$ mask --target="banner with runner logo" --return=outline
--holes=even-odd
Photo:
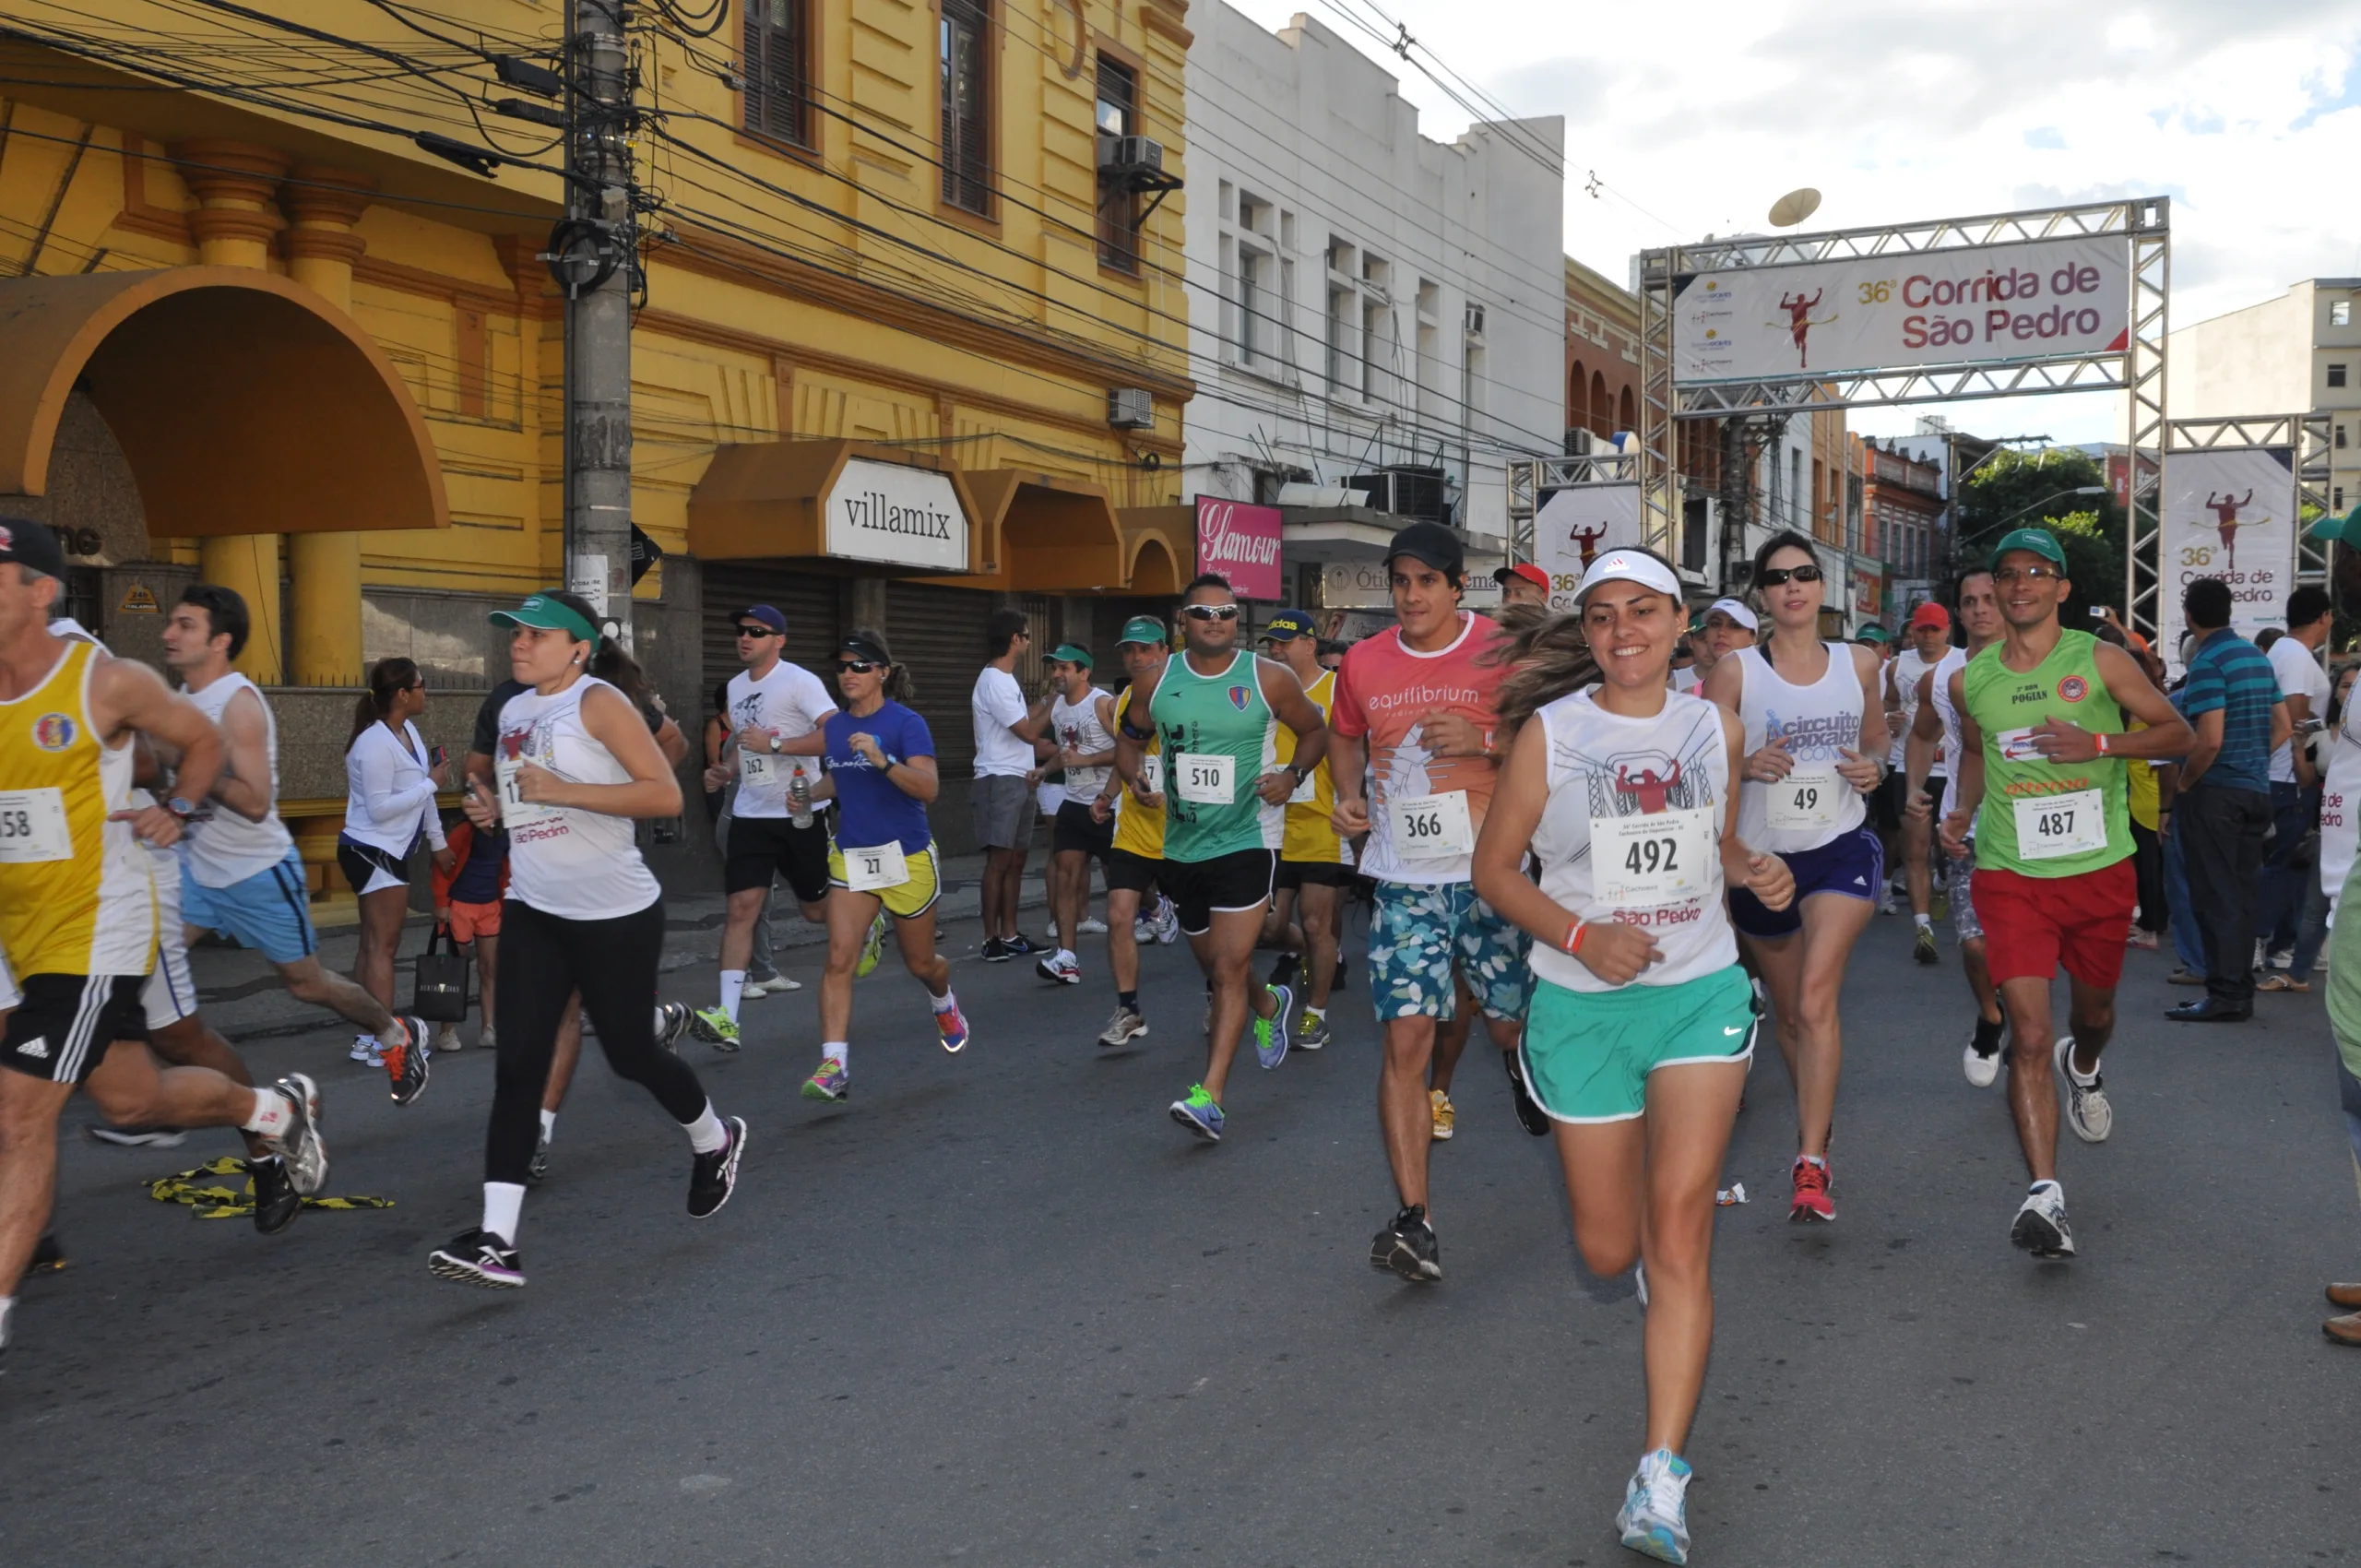
[[[1534,525],[1535,561],[1550,577],[1549,609],[1556,612],[1572,612],[1583,573],[1598,554],[1613,548],[1640,545],[1640,489],[1635,480],[1582,483],[1554,491],[1536,511]]]
[[[2162,569],[2157,618],[2162,640],[2159,649],[2176,678],[2183,668],[2178,647],[2186,624],[2181,604],[2185,587],[2202,577],[2220,577],[2232,588],[2232,628],[2250,640],[2268,625],[2284,625],[2285,600],[2295,587],[2299,488],[2291,447],[2247,447],[2168,452],[2163,472],[2160,555]]]

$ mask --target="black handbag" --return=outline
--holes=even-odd
[[[446,929],[439,926],[430,937],[426,949],[416,958],[411,1012],[431,1022],[457,1024],[465,1020],[469,1010],[469,961]]]

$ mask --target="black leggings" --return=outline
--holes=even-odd
[[[656,982],[665,921],[661,900],[635,914],[600,921],[571,920],[546,914],[511,897],[504,907],[495,1024],[497,1035],[495,1092],[487,1136],[486,1181],[526,1185],[539,1137],[540,1106],[554,1054],[557,1029],[568,998],[576,989],[609,1063],[618,1075],[645,1086],[675,1121],[686,1125],[700,1118],[708,1101],[693,1069],[655,1043]]]

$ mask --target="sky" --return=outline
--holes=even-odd
[[[1610,278],[1626,280],[1635,251],[1717,233],[1766,231],[1770,204],[1795,186],[1816,186],[1824,200],[1801,230],[1849,228],[2161,194],[2172,199],[2170,323],[2183,326],[2277,295],[2300,278],[2361,273],[2361,0],[2084,0],[1756,1],[1720,7],[1573,6],[1536,0],[1229,0],[1259,23],[1280,28],[1299,8],[1374,56],[1382,48],[1357,22],[1393,37],[1398,21],[1417,42],[1411,56],[1454,74],[1516,115],[1566,118],[1566,250]],[[2061,444],[2123,439],[2122,396],[2106,393],[1853,411],[1850,427],[1868,434],[1906,434],[1929,411],[1979,435],[2047,434]],[[1472,118],[1425,74],[1391,59],[1426,135],[1448,141]]]

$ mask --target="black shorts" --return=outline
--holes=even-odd
[[[1907,780],[1905,773],[1898,769],[1889,773],[1876,793],[1874,811],[1878,825],[1888,830],[1899,829],[1905,818],[1907,803]],[[1922,789],[1936,816],[1940,817],[1946,779],[1943,774],[1932,774],[1924,782]]]
[[[337,848],[338,861],[356,897],[395,886],[408,887],[409,882],[407,859],[378,847],[362,844],[340,837]]]
[[[1165,861],[1160,862],[1162,889],[1177,907],[1182,932],[1193,937],[1209,932],[1212,913],[1257,909],[1269,902],[1277,858],[1275,850],[1256,849],[1236,851],[1202,861]]]
[[[829,838],[825,818],[816,814],[810,827],[797,828],[790,818],[748,817],[732,815],[724,868],[725,891],[731,894],[752,888],[769,888],[775,873],[784,877],[801,904],[816,904],[825,901],[829,884],[828,862]]]
[[[1105,862],[1113,847],[1114,823],[1111,816],[1104,824],[1095,820],[1089,805],[1069,800],[1062,802],[1054,819],[1052,836],[1052,853],[1079,852]]]
[[[1325,886],[1343,886],[1351,880],[1354,868],[1339,862],[1289,861],[1283,858],[1278,863],[1275,882],[1275,889],[1299,890],[1306,885]]]
[[[53,1083],[84,1084],[104,1059],[108,1049],[116,1039],[145,1039],[147,1032],[141,996],[146,976],[90,976],[42,973],[19,978],[23,999],[7,1017],[5,1034],[0,1034],[0,1065]]]
[[[1159,858],[1142,856],[1127,850],[1110,848],[1102,859],[1105,882],[1108,892],[1121,891],[1144,894],[1162,881],[1167,863]]]

